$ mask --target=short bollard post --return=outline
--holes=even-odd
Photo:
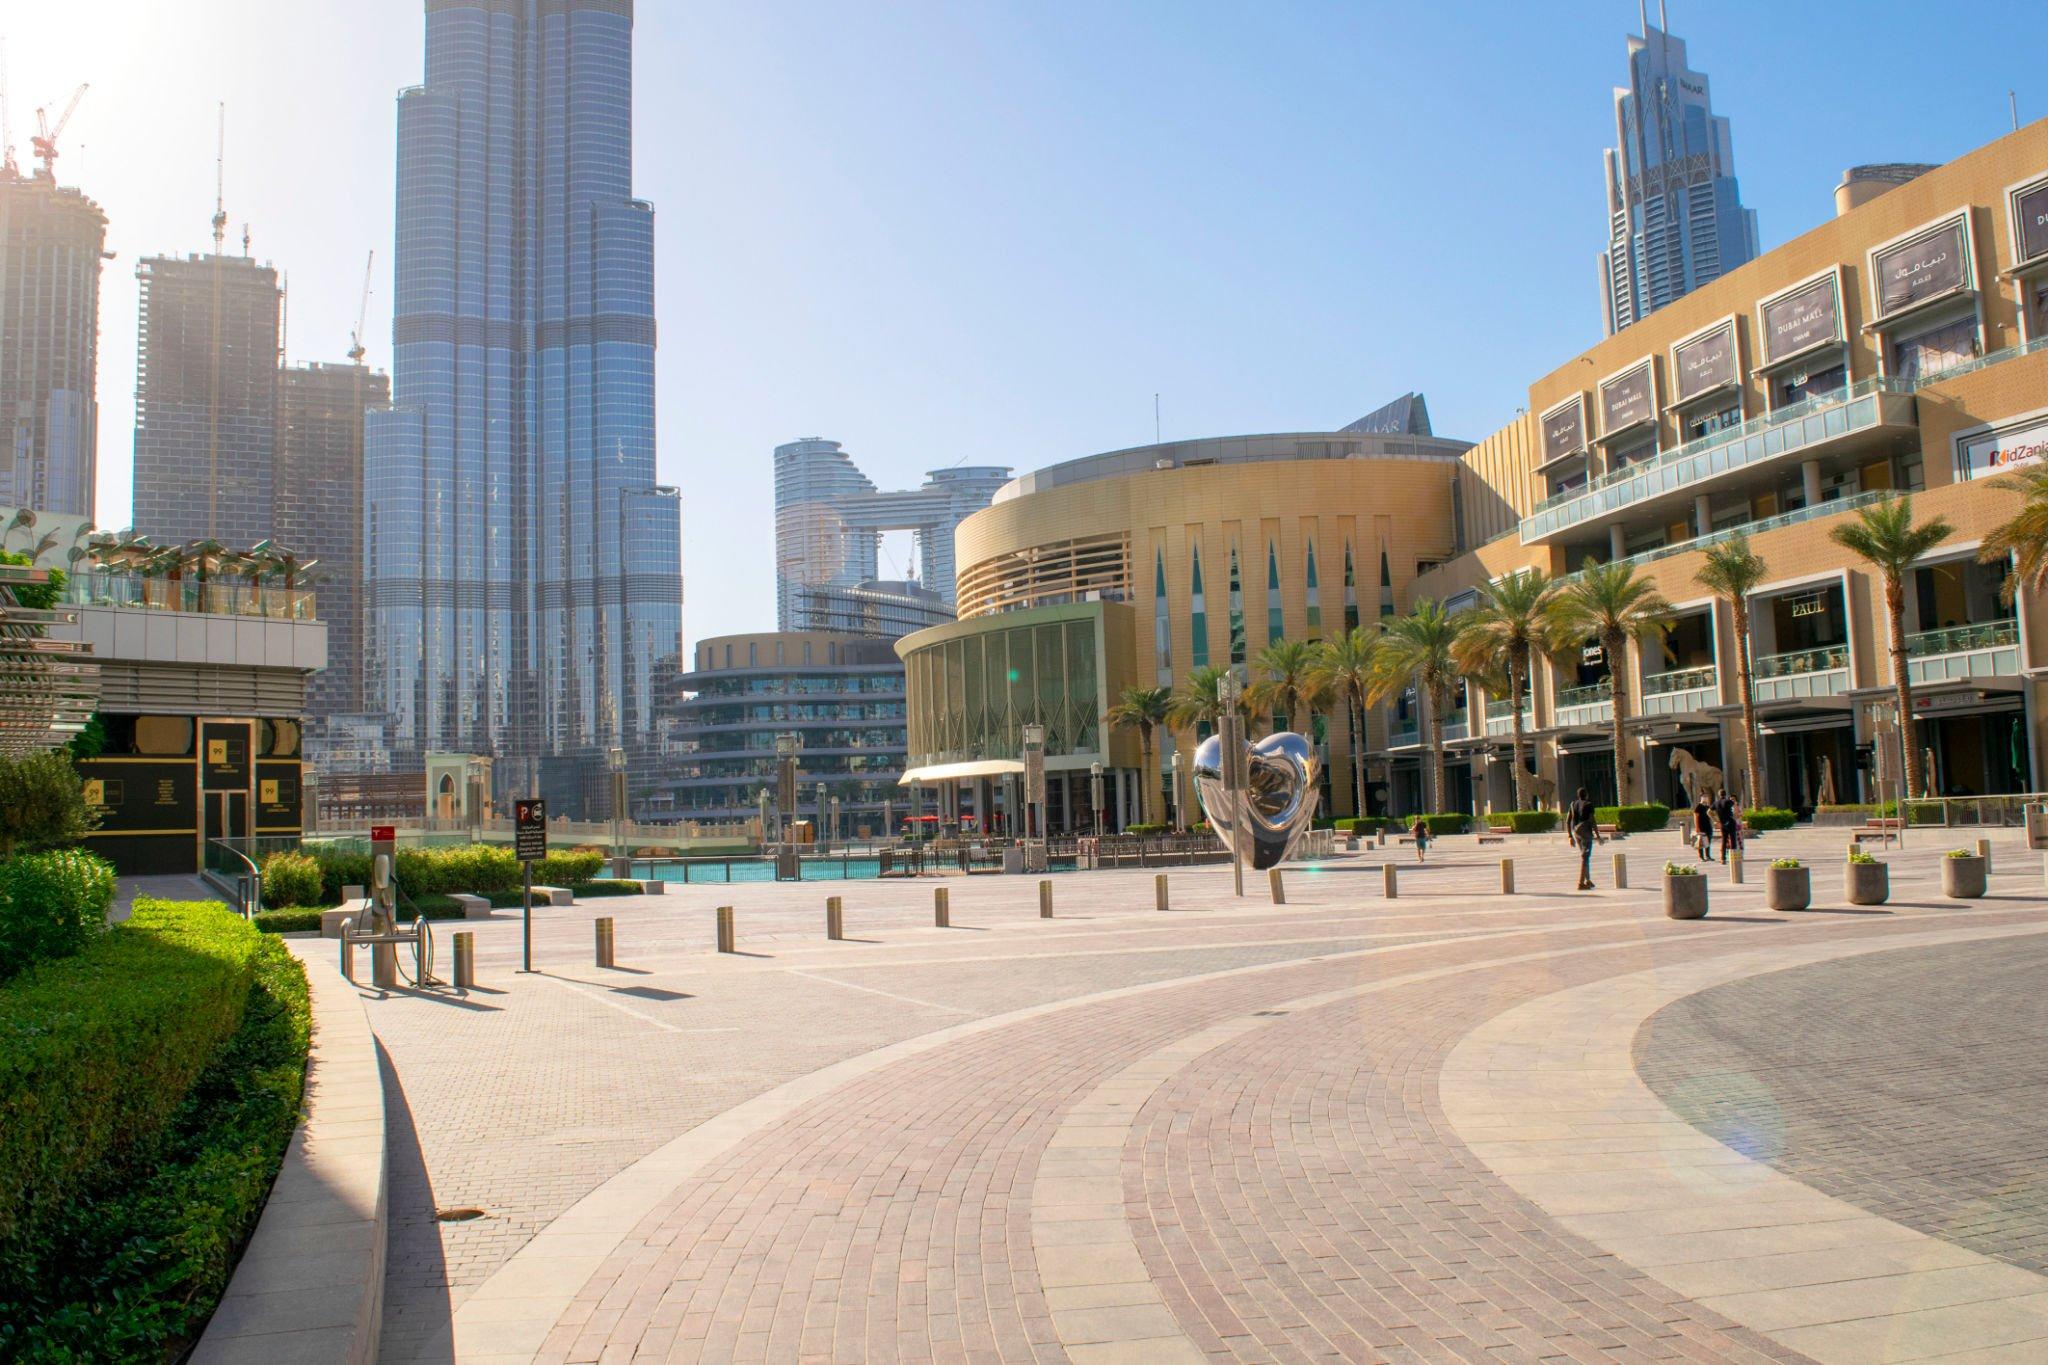
[[[1617,851],[1613,856],[1613,878],[1614,886],[1618,889],[1627,889],[1626,854]]]
[[[842,897],[835,895],[827,898],[826,905],[826,938],[836,941],[843,939],[843,906]]]
[[[1500,859],[1501,889],[1502,894],[1513,894],[1515,890],[1514,859],[1507,857]]]
[[[1168,911],[1170,907],[1168,875],[1163,872],[1155,875],[1155,895],[1156,911]]]
[[[1386,832],[1384,826],[1376,831],[1376,847],[1384,848],[1386,844]]]
[[[354,981],[355,946],[348,937],[351,927],[349,922],[344,922],[339,946],[340,956],[340,970],[345,979]]]
[[[1984,861],[1984,870],[1987,876],[1992,872],[1991,846],[1989,838],[1979,838],[1976,842],[1978,856]]]
[[[1041,880],[1038,885],[1039,901],[1039,913],[1041,918],[1054,918],[1053,901],[1053,883],[1049,880]]]
[[[453,936],[453,986],[457,989],[469,989],[475,986],[474,957],[474,933],[469,931],[458,931]]]
[[[1398,886],[1397,882],[1398,874],[1397,866],[1390,862],[1383,865],[1384,883],[1384,899],[1394,899],[1398,897]]]
[[[717,951],[721,953],[732,953],[736,951],[734,915],[734,908],[730,906],[721,906],[716,908],[717,940]]]
[[[600,968],[611,968],[615,966],[614,917],[598,917],[595,922],[594,964]]]
[[[1738,850],[1729,854],[1728,859],[1729,874],[1731,884],[1743,884],[1743,854]]]
[[[1275,867],[1269,870],[1269,882],[1272,904],[1285,904],[1286,900],[1281,868]]]
[[[944,887],[934,888],[934,921],[935,927],[943,928],[950,927],[949,889]]]

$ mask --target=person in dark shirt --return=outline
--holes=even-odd
[[[1722,835],[1722,861],[1726,863],[1731,849],[1737,850],[1741,848],[1741,826],[1740,815],[1732,795],[1724,791],[1715,807]]]
[[[1715,826],[1715,814],[1707,795],[1703,791],[1697,799],[1693,812],[1693,844],[1695,853],[1704,860],[1711,860],[1713,834]]]
[[[1567,814],[1568,835],[1581,851],[1581,872],[1577,890],[1594,889],[1590,871],[1593,848],[1597,834],[1595,809],[1585,788],[1581,787]]]

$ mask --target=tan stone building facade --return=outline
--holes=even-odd
[[[911,765],[992,753],[1023,709],[986,689],[949,688],[943,663],[919,669],[920,650],[1026,624],[1035,611],[1072,607],[1120,624],[1100,630],[1091,688],[1104,706],[1128,684],[1172,685],[1198,664],[1240,662],[1274,637],[1317,638],[1431,598],[1461,605],[1483,582],[1523,566],[1570,573],[1589,560],[1630,559],[1679,609],[1670,639],[1619,661],[1633,719],[1622,760],[1630,792],[1668,800],[1679,790],[1675,753],[1737,773],[1743,764],[1733,621],[1694,580],[1706,547],[1742,530],[1771,571],[1750,605],[1765,789],[1742,798],[1799,808],[1871,798],[1872,747],[1892,704],[1889,632],[1880,580],[1827,533],[1886,492],[1912,492],[1917,518],[1945,517],[1956,530],[1905,583],[1907,654],[1916,688],[1914,744],[1933,755],[1928,786],[1945,795],[2041,790],[2041,677],[2048,664],[2040,602],[2000,603],[2001,567],[1976,564],[1977,545],[2018,503],[1988,478],[2048,454],[2048,121],[2042,121],[1875,196],[1563,363],[1529,385],[1527,411],[1473,447],[1429,438],[1331,433],[1151,447],[1073,462],[1018,479],[958,531],[961,622],[906,638]],[[1592,650],[1540,670],[1527,720],[1538,771],[1565,792],[1584,783],[1603,801],[1614,791],[1609,662]],[[1472,686],[1443,727],[1454,765],[1443,808],[1504,808],[1512,801],[1505,704]],[[1422,725],[1405,704],[1369,722],[1373,803],[1411,811],[1421,805]],[[1104,762],[1135,775],[1135,742],[1096,732],[1053,764]],[[1350,741],[1335,717],[1323,737],[1341,769]],[[1340,815],[1353,804],[1342,772],[1328,795]],[[1116,813],[1136,819],[1135,789]]]

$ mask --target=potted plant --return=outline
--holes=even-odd
[[[1708,908],[1708,882],[1695,865],[1666,862],[1663,879],[1663,902],[1666,915],[1674,919],[1698,919],[1706,916]]]
[[[1795,911],[1808,909],[1811,901],[1811,870],[1794,857],[1782,857],[1772,861],[1766,871],[1766,900],[1769,909],[1776,911]]]
[[[1986,859],[1965,847],[1949,851],[1943,859],[1942,882],[1944,895],[1950,898],[1963,899],[1977,898],[1985,895],[1987,884]]]
[[[1850,849],[1845,866],[1844,883],[1845,898],[1851,905],[1881,905],[1888,900],[1889,890],[1888,865],[1874,857],[1858,845]]]

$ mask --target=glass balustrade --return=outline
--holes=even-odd
[[[66,601],[74,605],[170,611],[186,613],[306,620],[316,619],[314,590],[229,577],[198,581],[96,569],[70,573],[65,590]]]
[[[1668,671],[1647,676],[1643,682],[1643,690],[1646,696],[1663,694],[1715,687],[1717,683],[1717,668],[1714,664],[1698,667]]]
[[[1761,679],[1785,677],[1843,669],[1848,667],[1848,647],[1844,645],[1832,645],[1763,656],[1755,659],[1753,666],[1755,676]]]
[[[1603,679],[1595,683],[1587,685],[1560,689],[1557,694],[1556,704],[1559,709],[1610,701],[1612,696],[1612,679]]]
[[[1906,644],[1908,656],[1921,657],[2012,646],[2017,644],[2017,621],[2007,620],[1994,622],[1971,624],[1915,633],[1907,637]]]

